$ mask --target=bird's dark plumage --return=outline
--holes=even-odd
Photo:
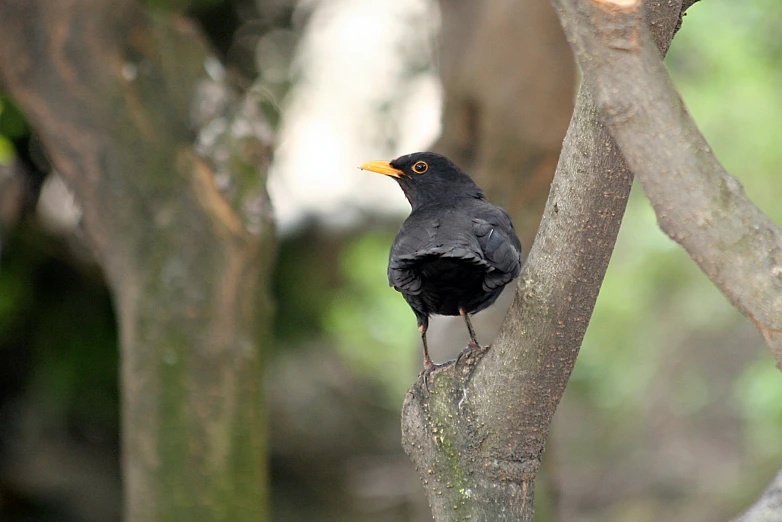
[[[416,315],[424,346],[425,368],[433,368],[426,343],[426,332],[429,315],[463,315],[471,336],[470,347],[479,347],[468,316],[493,304],[505,286],[519,274],[521,265],[521,247],[508,214],[502,209],[487,202],[483,193],[470,177],[445,157],[431,152],[421,152],[402,156],[390,162],[381,161],[364,164],[360,168],[395,177],[412,207],[412,212],[403,224],[391,247],[388,270],[389,283],[404,296]]]

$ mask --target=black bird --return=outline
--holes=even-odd
[[[493,304],[505,286],[519,274],[521,263],[521,246],[509,216],[504,210],[487,202],[484,194],[468,175],[444,156],[430,152],[421,152],[402,156],[392,161],[375,161],[363,164],[358,168],[394,177],[412,206],[412,212],[404,222],[391,247],[388,270],[389,284],[403,295],[415,314],[423,343],[424,366],[427,373],[435,367],[429,356],[426,335],[429,315],[463,316],[470,336],[469,349],[479,348],[469,316]]]

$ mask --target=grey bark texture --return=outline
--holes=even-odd
[[[465,354],[460,361],[432,373],[429,394],[420,380],[407,393],[402,412],[403,445],[419,470],[436,521],[457,520],[492,521],[533,519],[533,489],[551,419],[569,378],[607,267],[626,205],[632,177],[613,139],[599,120],[589,89],[581,87],[539,230],[522,272],[511,309],[493,347]],[[666,50],[682,15],[682,1],[648,3],[649,19],[659,37],[660,51]]]
[[[81,225],[111,288],[121,329],[122,462],[126,522],[198,520],[257,521],[267,517],[265,426],[261,356],[269,315],[266,281],[274,245],[264,180],[257,170],[270,150],[257,133],[247,132],[228,141],[232,187],[229,196],[215,188],[215,173],[222,165],[196,153],[194,114],[210,81],[204,63],[213,57],[196,29],[188,24],[162,15],[150,19],[133,0],[0,0],[0,79],[39,135],[57,171],[67,180],[84,211]]]

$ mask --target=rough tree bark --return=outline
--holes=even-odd
[[[594,94],[600,116],[617,142],[655,210],[660,228],[683,247],[709,278],[736,307],[756,325],[782,370],[782,230],[746,197],[739,181],[724,170],[694,123],[672,83],[643,22],[642,0],[554,0],[584,76],[584,82]],[[747,521],[779,520],[782,515],[780,504],[780,478],[779,474],[760,499],[741,519]]]
[[[0,5],[0,80],[39,134],[55,166],[71,186],[83,208],[83,228],[112,289],[121,331],[121,363],[123,467],[127,522],[170,520],[262,520],[266,515],[265,428],[260,351],[269,312],[266,281],[273,244],[265,186],[253,165],[267,157],[268,149],[248,121],[227,147],[230,157],[221,166],[196,155],[191,117],[194,101],[209,82],[204,66],[214,59],[195,29],[179,21],[147,17],[133,0],[1,0]],[[231,191],[227,199],[215,186],[215,171],[230,164]]]
[[[570,375],[612,252],[626,204],[632,177],[614,142],[600,123],[588,89],[582,85],[537,236],[520,277],[513,306],[493,347],[469,353],[457,365],[450,365],[430,375],[432,392],[426,392],[420,380],[407,392],[402,414],[403,443],[421,476],[436,520],[533,520],[533,486],[552,417]],[[681,0],[648,2],[648,21],[656,35],[660,51],[665,52],[684,11]]]

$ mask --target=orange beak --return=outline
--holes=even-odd
[[[370,161],[372,162],[365,163],[358,167],[359,169],[373,172],[397,178],[402,177],[404,172],[391,166],[389,161]]]

